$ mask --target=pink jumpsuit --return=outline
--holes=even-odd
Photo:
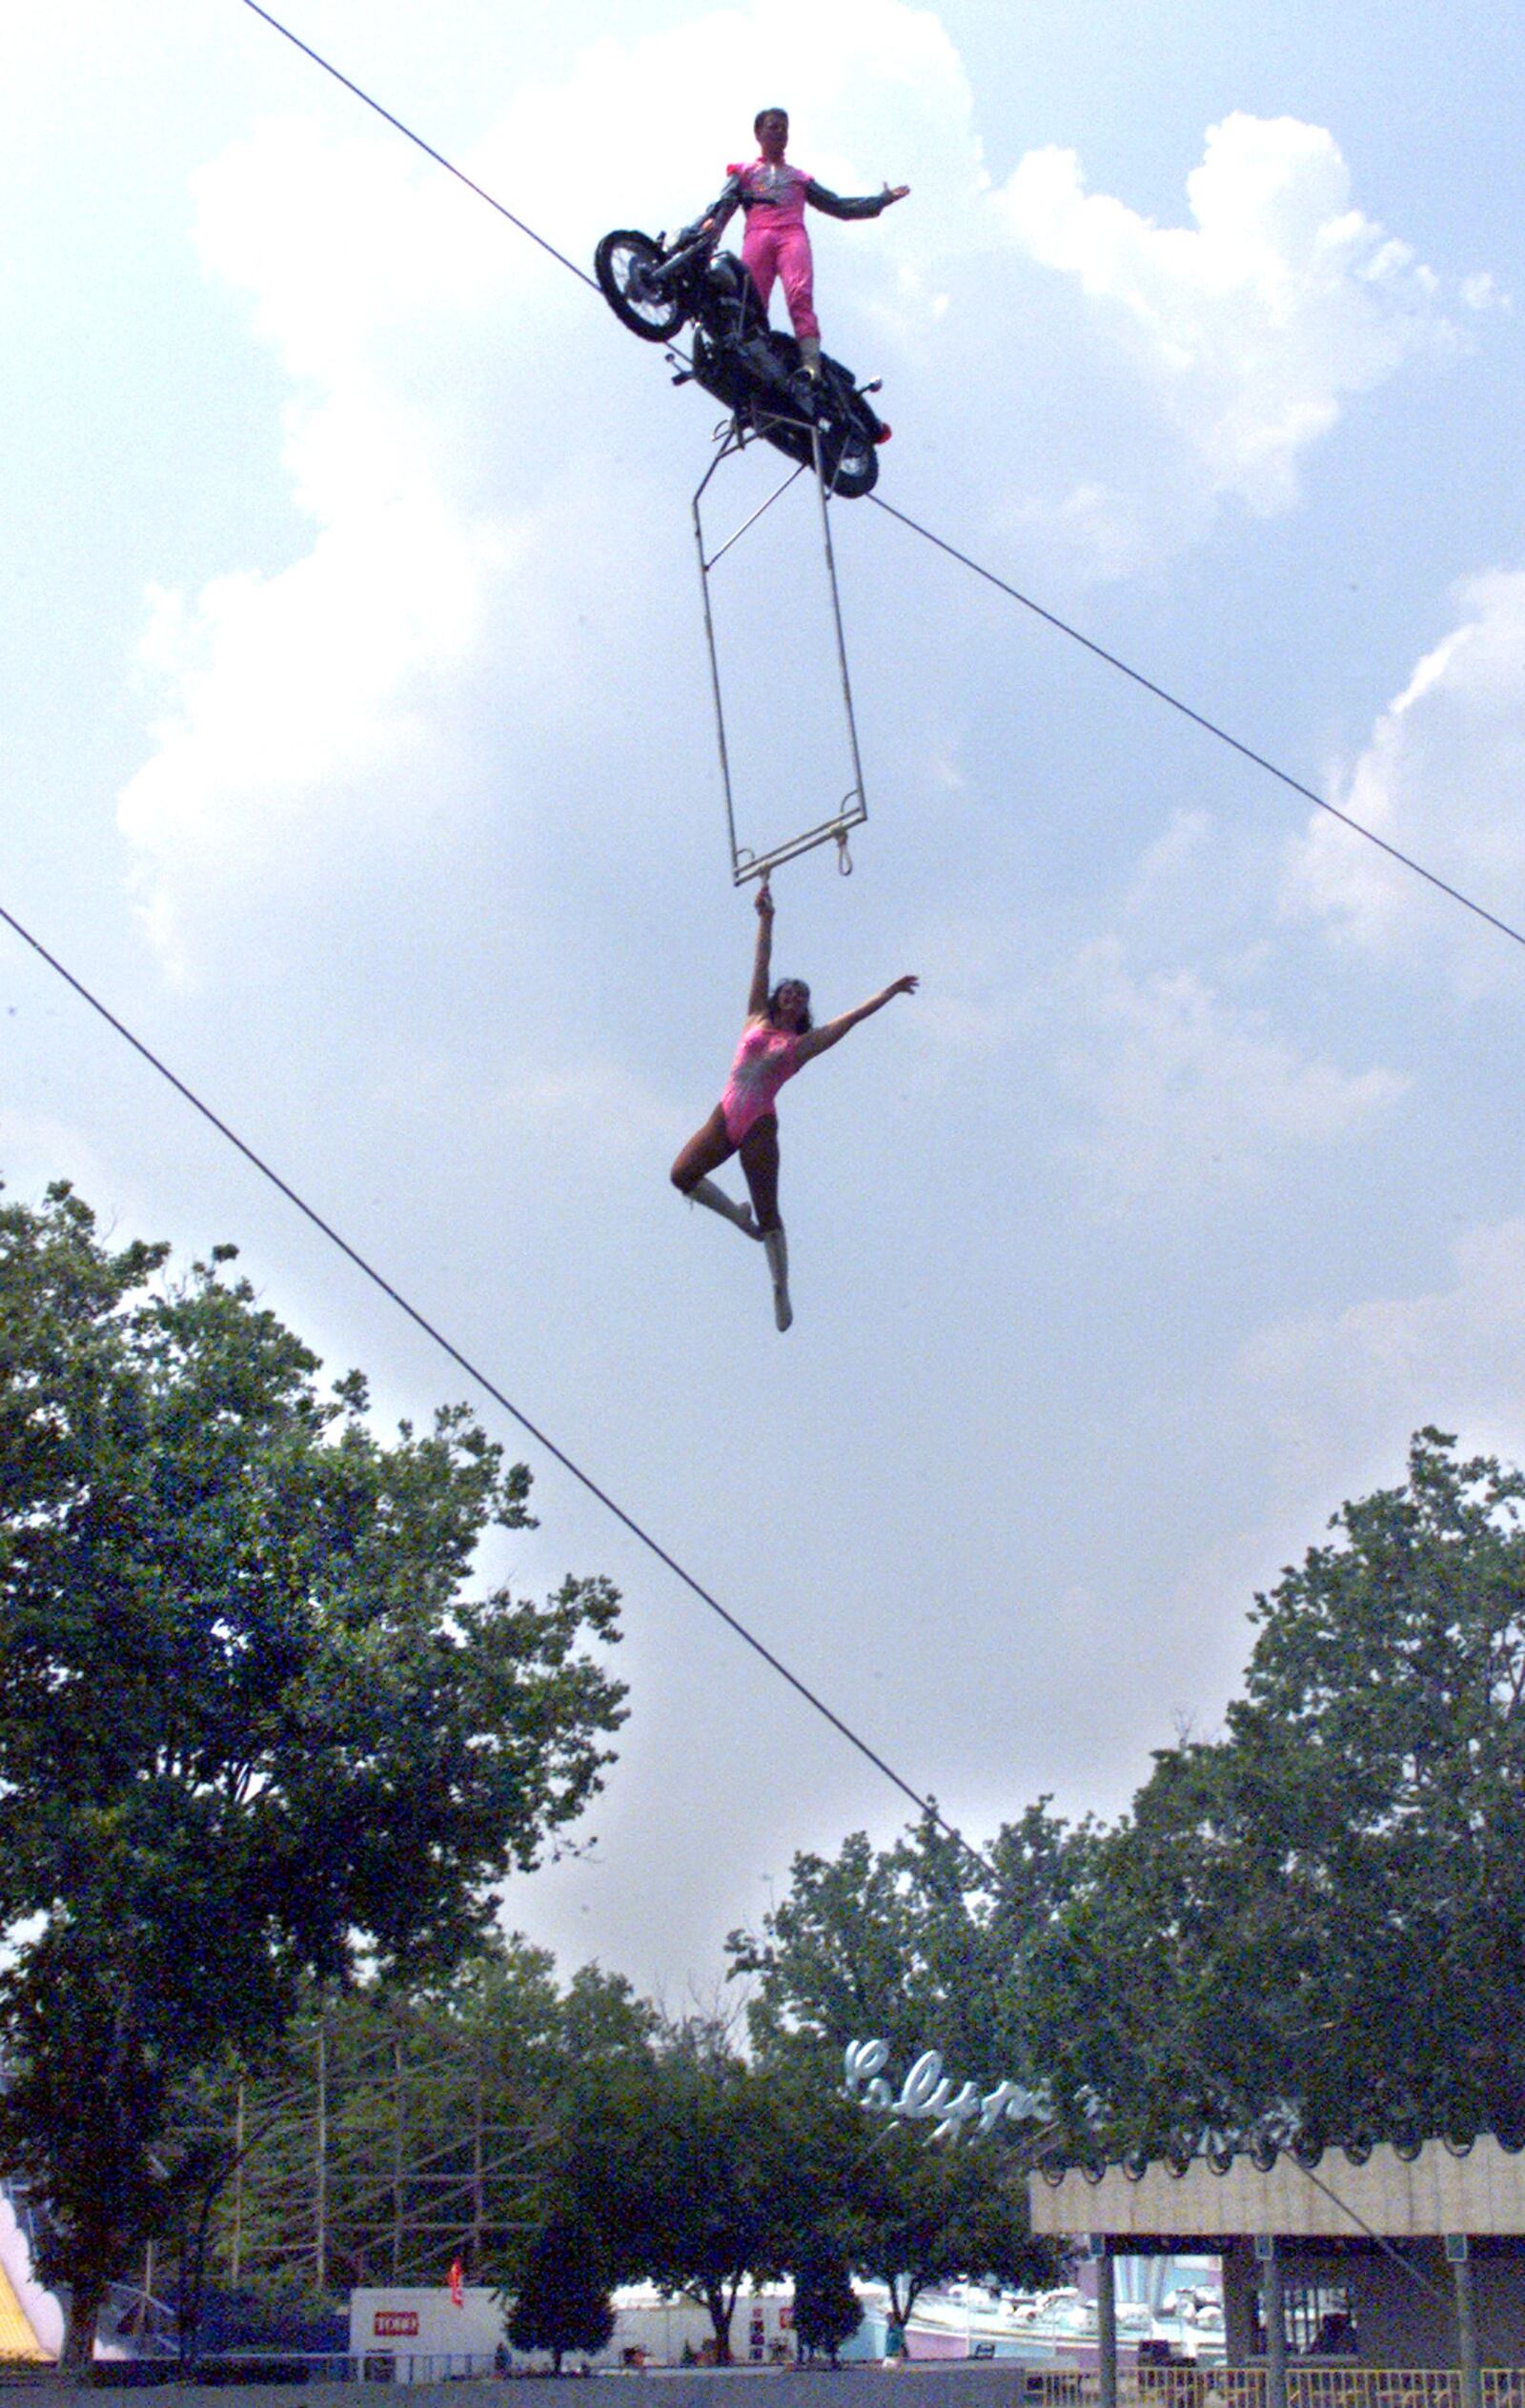
[[[803,214],[806,202],[831,215],[845,218],[876,217],[887,203],[885,193],[851,199],[839,196],[786,161],[773,165],[761,157],[749,163],[729,165],[727,192],[711,214],[721,226],[739,203],[745,209],[746,221],[742,255],[756,287],[765,317],[775,279],[781,277],[796,338],[820,338],[819,323],[813,306],[813,261]]]
[[[778,1028],[765,1021],[749,1022],[739,1043],[722,1103],[727,1136],[733,1145],[739,1145],[757,1122],[772,1111],[779,1087],[798,1071],[799,1036]]]
[[[796,338],[819,337],[819,324],[813,306],[813,259],[803,216],[809,175],[788,163],[771,165],[761,157],[748,165],[734,163],[727,168],[728,176],[737,179],[748,201],[742,256],[756,285],[764,314],[767,311],[775,279],[780,276]]]

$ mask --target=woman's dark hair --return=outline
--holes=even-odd
[[[768,999],[768,1016],[770,1022],[777,1026],[778,1000],[784,986],[792,985],[799,986],[805,982],[793,979],[780,981],[775,986]],[[806,1008],[802,1022],[794,1034],[807,1033],[814,1025],[808,1006],[808,990],[806,986]]]
[[[770,107],[760,111],[754,119],[754,136],[759,135],[763,118],[770,115],[783,116],[787,124],[788,118],[788,111],[779,107]]]

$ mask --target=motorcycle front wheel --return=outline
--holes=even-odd
[[[662,287],[650,285],[651,274],[661,263],[661,252],[652,238],[637,230],[616,230],[600,239],[595,254],[595,272],[600,291],[621,323],[642,339],[661,344],[670,340],[682,325],[684,314],[683,305]]]

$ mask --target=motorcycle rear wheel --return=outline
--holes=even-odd
[[[852,385],[844,371],[830,374],[836,363],[824,364],[824,376],[829,374],[827,412],[833,422],[821,430],[823,476],[828,491],[843,498],[861,497],[872,490],[879,473],[879,422]]]
[[[879,472],[879,456],[874,438],[857,427],[849,427],[833,461],[829,455],[824,462],[827,489],[843,499],[861,497],[873,490]]]
[[[858,423],[820,428],[821,476],[828,494],[844,499],[861,497],[869,492],[877,480],[880,460],[873,440]],[[774,413],[762,403],[754,400],[751,415],[754,431],[785,455],[809,469],[815,466],[816,453],[807,420]]]
[[[693,350],[693,373],[701,385],[733,411],[751,433],[803,467],[814,468],[817,449],[803,405],[761,385],[755,372],[739,361],[731,349],[716,344],[696,329]],[[846,370],[824,360],[821,412],[827,421],[819,428],[822,471],[826,491],[842,498],[859,497],[870,491],[878,478],[880,423],[854,388]]]
[[[643,340],[667,343],[681,328],[685,314],[681,302],[663,290],[649,293],[643,289],[646,274],[661,264],[662,253],[651,237],[637,230],[616,230],[601,237],[595,253],[595,272],[600,291],[621,323]]]

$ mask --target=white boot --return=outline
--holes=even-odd
[[[781,1332],[788,1330],[793,1319],[787,1285],[787,1250],[784,1231],[782,1225],[763,1234],[763,1242],[773,1284],[776,1324]]]
[[[755,1239],[762,1236],[753,1217],[750,1204],[734,1202],[716,1183],[706,1177],[701,1177],[686,1192],[691,1201],[699,1202],[728,1220],[745,1234]]]

